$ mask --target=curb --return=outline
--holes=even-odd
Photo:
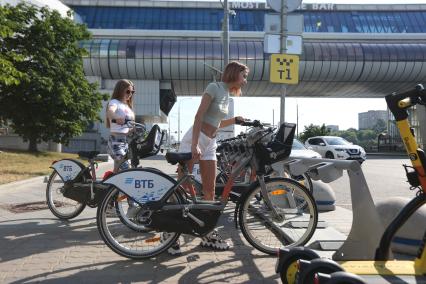
[[[386,152],[368,152],[366,153],[367,157],[370,156],[381,156],[398,157],[407,157],[408,160],[407,154],[405,153]]]

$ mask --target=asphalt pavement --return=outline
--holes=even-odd
[[[200,239],[189,236],[182,237],[182,256],[174,257],[164,253],[157,257],[142,261],[135,261],[124,258],[111,251],[102,241],[96,227],[96,209],[86,208],[81,215],[70,221],[61,221],[52,215],[45,204],[45,185],[43,176],[0,186],[0,283],[178,283],[281,283],[280,279],[274,270],[276,256],[265,255],[249,245],[240,231],[234,227],[233,203],[226,209],[219,222],[218,231],[232,246],[229,251],[214,251],[199,247]],[[320,213],[320,225],[312,240],[344,240],[351,229],[352,212],[343,206],[338,206],[335,211]],[[176,167],[168,164],[162,155],[142,160],[141,165],[158,168],[169,174],[175,174]],[[100,177],[104,171],[112,168],[112,162],[101,163],[98,171]],[[394,279],[390,283],[421,283],[412,278],[401,278],[401,282]],[[332,252],[323,251],[321,256],[330,257]],[[386,283],[382,278],[369,283]]]

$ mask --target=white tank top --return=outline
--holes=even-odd
[[[116,116],[117,116],[124,119],[134,120],[135,116],[133,110],[126,104],[116,99],[112,99],[109,103],[108,106],[117,106],[117,108],[115,112]],[[120,125],[116,123],[111,122],[110,125],[110,132],[117,133],[122,133],[126,134],[130,131],[126,124],[122,125]]]

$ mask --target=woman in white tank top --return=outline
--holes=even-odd
[[[133,94],[135,93],[134,84],[128,80],[122,79],[117,82],[110,100],[107,105],[106,110],[106,125],[110,130],[110,135],[108,141],[108,145],[107,149],[114,161],[114,173],[118,171],[120,166],[121,171],[130,167],[128,161],[122,162],[128,151],[127,134],[129,132],[129,128],[125,124],[125,120],[134,120],[135,116],[133,110]],[[115,118],[115,122],[111,121]]]

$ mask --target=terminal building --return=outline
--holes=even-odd
[[[125,1],[103,0],[62,0],[63,3],[75,11],[75,19],[87,25],[94,39],[81,43],[89,52],[83,60],[85,74],[89,80],[98,82],[102,92],[110,94],[117,79],[128,78],[134,82],[137,92],[135,102],[136,117],[148,123],[166,123],[168,113],[176,100],[176,96],[200,96],[209,81],[219,80],[219,74],[214,69],[223,70],[222,22],[223,10],[220,2],[194,1],[153,1],[141,0]],[[303,4],[291,14],[303,15],[303,43],[299,69],[299,84],[288,86],[287,97],[299,97],[381,98],[388,94],[413,88],[418,83],[426,82],[426,4],[381,5],[375,4]],[[269,54],[264,52],[264,15],[275,12],[265,3],[242,1],[228,3],[236,15],[230,17],[230,60],[238,60],[248,65],[251,71],[248,78],[249,83],[243,91],[245,96],[280,96],[281,86],[269,82]],[[107,131],[102,123],[95,123],[88,133],[71,141],[63,150],[92,149],[104,150]]]
[[[223,9],[220,2],[188,1],[161,1],[63,0],[65,4],[75,11],[77,19],[86,24],[93,34],[93,39],[82,44],[90,52],[84,60],[84,72],[90,80],[98,81],[103,91],[110,93],[116,80],[122,78],[128,78],[134,81],[137,89],[136,114],[148,123],[166,122],[168,111],[174,96],[200,96],[209,81],[219,79],[218,75],[211,67],[223,71],[222,25]],[[287,96],[304,97],[376,98],[412,88],[417,84],[426,81],[426,5],[375,5],[303,4],[291,14],[302,14],[304,19],[303,46],[299,69],[299,85],[288,85]],[[229,2],[230,8],[235,11],[235,16],[230,17],[230,60],[238,60],[248,65],[251,70],[244,96],[280,96],[280,84],[269,83],[269,54],[264,52],[264,21],[266,13],[274,13],[265,2]],[[107,131],[99,124],[96,132],[105,138]]]

